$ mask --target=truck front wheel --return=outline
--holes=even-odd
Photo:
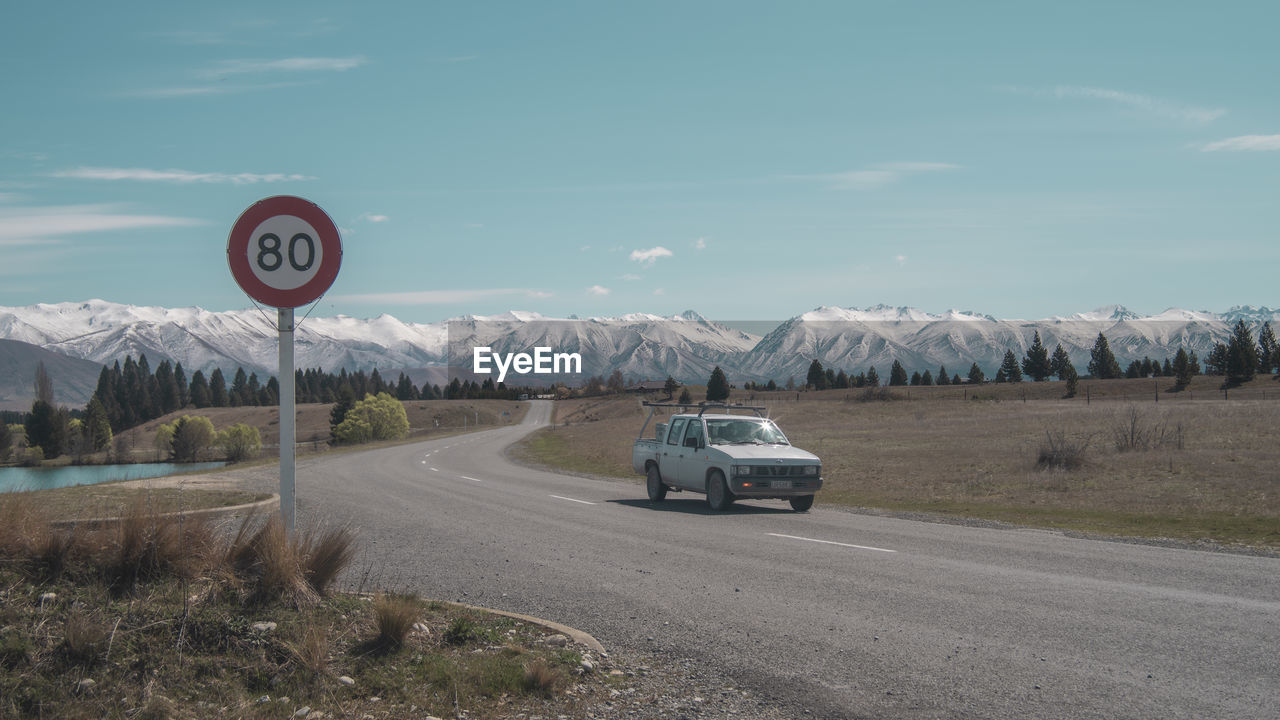
[[[660,472],[657,466],[650,464],[647,470],[647,493],[650,501],[655,503],[661,502],[665,499],[667,492],[667,487],[662,481]]]
[[[708,477],[706,492],[708,505],[712,511],[718,512],[727,509],[732,503],[734,499],[726,484],[723,474],[718,470],[713,470]]]
[[[790,504],[794,511],[799,512],[804,512],[809,510],[812,506],[814,502],[814,495],[805,495],[803,496],[794,496],[789,499]]]

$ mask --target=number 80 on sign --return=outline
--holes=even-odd
[[[249,296],[266,305],[281,308],[294,308],[310,303],[322,296],[332,284],[340,267],[342,252],[340,236],[332,220],[315,204],[298,197],[276,196],[259,201],[245,211],[234,224],[228,240],[228,262],[235,281]]]

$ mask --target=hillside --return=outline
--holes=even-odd
[[[37,366],[42,361],[53,382],[56,403],[72,407],[83,407],[93,395],[102,366],[98,363],[65,356],[28,343],[15,340],[0,339],[0,410],[29,410],[34,398],[33,385]]]

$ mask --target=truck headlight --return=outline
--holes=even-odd
[[[820,466],[804,466],[804,474],[810,476],[815,476],[819,474]]]
[[[736,465],[732,467],[732,471],[734,475],[742,476],[751,474],[751,466],[747,465]]]

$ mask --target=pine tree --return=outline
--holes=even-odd
[[[396,398],[402,401],[409,401],[418,399],[416,391],[410,379],[404,373],[400,373],[397,381]]]
[[[878,387],[880,384],[880,379],[875,367],[871,365],[866,374],[866,386],[873,387]]]
[[[891,369],[889,381],[889,386],[903,386],[907,385],[908,379],[907,373],[899,361],[895,359]]]
[[[1070,357],[1060,343],[1058,343],[1052,355],[1050,362],[1051,373],[1057,376],[1059,380],[1065,380],[1067,368],[1070,367],[1073,373],[1074,369],[1071,365]]]
[[[1092,376],[1099,379],[1114,379],[1122,376],[1122,371],[1104,335],[1100,332],[1091,351],[1091,358],[1088,369]]]
[[[951,384],[950,376],[948,374],[944,366],[940,366],[937,379],[937,383],[939,386],[943,386]]]
[[[1043,345],[1037,329],[1034,335],[1034,339],[1022,362],[1022,370],[1036,382],[1045,381],[1052,373],[1052,368],[1049,358],[1047,348]]]
[[[911,376],[909,382],[910,386],[919,386],[922,381],[922,377],[920,371],[914,371]]]
[[[922,375],[921,374],[920,384],[924,386],[931,386],[934,384],[934,380],[930,371],[926,369]]]
[[[809,367],[806,380],[806,387],[818,390],[825,389],[826,379],[823,366],[819,360],[815,357],[812,361]]]
[[[230,400],[223,374],[220,368],[215,368],[212,372],[209,379],[210,406],[214,407],[228,407],[230,404]]]
[[[1130,364],[1125,371],[1124,376],[1129,379],[1133,379],[1142,377],[1142,370],[1140,361],[1134,360]]]
[[[1180,347],[1172,364],[1172,368],[1175,379],[1175,390],[1181,390],[1190,385],[1192,377],[1190,362],[1188,354],[1185,348]]]
[[[247,393],[248,379],[247,375],[242,367],[238,367],[233,379],[229,392],[229,403],[231,407],[236,407],[250,404]]]
[[[46,460],[60,456],[66,437],[66,425],[59,413],[51,404],[42,400],[35,400],[26,420],[25,429],[28,447],[40,447]]]
[[[211,406],[210,387],[202,371],[198,370],[193,373],[189,387],[189,403],[196,408],[204,408]]]
[[[109,448],[112,441],[113,436],[106,410],[96,394],[87,405],[84,419],[82,424],[85,436],[88,440],[88,445],[94,451],[99,451]]]
[[[7,422],[0,421],[0,462],[6,462],[11,458],[13,447],[13,435]]]
[[[778,390],[776,382],[771,378],[766,385],[766,390],[770,391],[774,391]]]
[[[1259,346],[1258,350],[1259,370],[1260,374],[1271,374],[1280,368],[1280,346],[1268,320],[1264,324],[1259,334],[1258,342]]]
[[[1003,371],[1006,382],[1022,382],[1022,375],[1017,358],[1013,353],[1011,349],[1006,351],[1000,370]]]
[[[1000,384],[1007,383],[1008,379],[1005,373],[1003,365],[997,369],[997,371],[994,380],[995,383]]]
[[[677,388],[679,388],[679,384],[673,377],[669,375],[664,384],[664,389],[667,399],[672,399]]]
[[[952,377],[951,382],[952,385],[959,385],[963,383],[958,373],[954,373]]]
[[[1205,358],[1205,374],[1210,375],[1222,375],[1226,372],[1228,348],[1226,344],[1218,342]]]
[[[836,375],[835,380],[834,387],[838,389],[847,389],[849,386],[849,378],[845,371],[841,368]]]
[[[179,402],[177,407],[184,408],[190,403],[189,388],[187,377],[181,362],[177,362],[173,371],[175,385],[177,385]]]
[[[1064,373],[1064,378],[1066,385],[1064,397],[1069,398],[1075,397],[1077,393],[1078,375],[1073,366],[1067,363]]]
[[[828,389],[836,387],[836,377],[833,369],[829,367],[825,370],[824,376],[826,382],[825,389]]]
[[[713,370],[707,384],[707,400],[711,402],[722,402],[728,399],[730,391],[726,376],[718,365]]]
[[[678,403],[686,405],[692,404],[692,399],[690,394],[687,388],[684,388],[678,400]]]
[[[985,382],[985,375],[976,362],[972,364],[967,376],[970,384],[975,385],[979,385]]]
[[[1162,376],[1167,377],[1172,377],[1174,374],[1170,360],[1166,357],[1163,365],[1162,372]]]
[[[1238,384],[1252,379],[1255,375],[1259,366],[1258,350],[1251,333],[1243,320],[1239,320],[1233,331],[1227,352],[1226,365],[1227,383],[1232,384]]]
[[[349,384],[345,383],[338,388],[336,401],[330,412],[330,418],[331,434],[345,419],[347,413],[355,404],[355,396],[353,390]],[[450,385],[450,389],[453,389],[454,383],[458,383],[458,378],[455,377]]]

